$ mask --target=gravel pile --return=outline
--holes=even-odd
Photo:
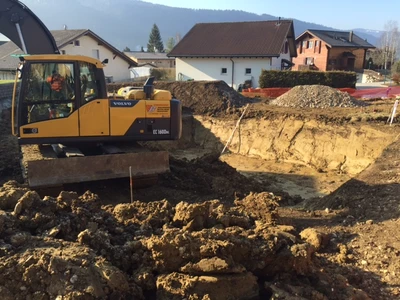
[[[343,92],[331,87],[320,85],[302,85],[300,86],[296,86],[286,93],[270,102],[273,105],[288,107],[307,108],[316,108],[339,107],[350,107],[365,106],[365,103],[350,96],[347,92]]]

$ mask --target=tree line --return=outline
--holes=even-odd
[[[393,72],[400,72],[400,63],[398,59],[400,47],[400,34],[398,25],[397,21],[390,20],[385,24],[383,32],[380,37],[376,48],[370,51],[367,56],[366,64],[365,68],[368,69],[391,70]]]

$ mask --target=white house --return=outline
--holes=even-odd
[[[172,50],[167,56],[176,58],[176,80],[222,80],[235,89],[246,81],[251,80],[252,87],[257,87],[261,70],[275,70],[290,69],[292,58],[297,56],[293,23],[291,20],[215,23],[204,23],[196,24]]]
[[[76,55],[82,55],[96,58],[102,61],[108,58],[108,62],[104,70],[105,76],[111,81],[122,81],[127,80],[131,77],[130,72],[130,68],[137,66],[137,63],[120,51],[91,31],[91,30],[84,29],[82,30],[57,30],[51,31],[61,54]],[[23,52],[12,42],[10,41],[0,46],[0,79],[14,79],[15,70],[18,64],[18,58],[10,56],[14,54],[20,54]]]

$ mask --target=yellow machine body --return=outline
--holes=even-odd
[[[21,79],[18,95],[14,91],[12,113],[13,131],[21,145],[31,144],[42,145],[62,145],[78,148],[82,145],[95,144],[111,144],[124,142],[174,140],[180,138],[182,127],[182,110],[180,101],[173,99],[169,91],[154,90],[152,83],[145,85],[142,89],[132,88],[123,96],[108,96],[102,63],[95,59],[83,56],[57,55],[34,55],[23,57],[19,70]],[[68,183],[134,176],[150,176],[169,171],[168,153],[164,151],[127,153],[93,155],[80,157],[72,157],[31,161],[26,163],[27,169],[26,176],[31,187],[53,186]]]

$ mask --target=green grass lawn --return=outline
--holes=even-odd
[[[14,80],[0,80],[0,84],[3,84],[14,83]]]

